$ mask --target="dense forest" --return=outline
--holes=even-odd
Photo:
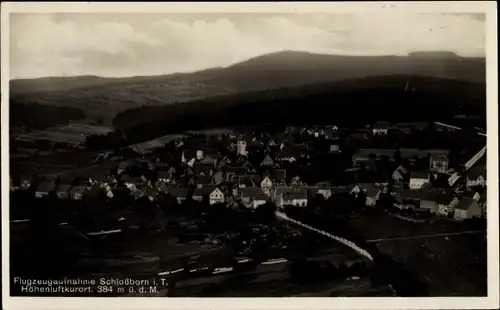
[[[363,126],[378,120],[399,122],[414,121],[452,120],[455,114],[477,115],[484,120],[486,112],[485,84],[425,77],[413,77],[401,75],[396,76],[372,77],[341,82],[300,87],[239,94],[215,97],[186,103],[163,106],[134,108],[119,114],[114,120],[114,125],[125,133],[129,142],[142,141],[163,135],[190,129],[202,129],[227,126],[258,125],[271,123],[277,125],[337,124],[343,126]]]
[[[82,110],[74,108],[48,105],[33,103],[23,103],[10,100],[9,111],[10,109],[10,126],[25,126],[28,130],[35,129],[42,129],[59,124],[65,124],[69,122],[69,120],[75,120],[84,118],[85,114]]]

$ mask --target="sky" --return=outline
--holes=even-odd
[[[416,51],[451,51],[462,56],[485,57],[485,14],[442,14],[438,13],[416,14],[398,12],[385,14],[333,13],[289,13],[285,14],[255,13],[200,14],[172,13],[10,13],[10,75],[12,79],[59,76],[95,75],[109,77],[168,74],[178,72],[190,72],[215,67],[225,67],[263,54],[286,50],[305,51],[315,53],[351,55],[404,55]]]

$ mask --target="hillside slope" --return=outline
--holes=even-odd
[[[454,114],[464,113],[477,115],[484,118],[486,107],[485,84],[446,79],[401,75],[392,75],[357,79],[339,82],[316,84],[298,87],[260,91],[213,97],[180,104],[152,107],[141,107],[120,113],[114,120],[114,125],[126,132],[131,139],[140,140],[182,130],[231,126],[267,124],[285,125],[290,123],[301,124],[332,124],[362,126],[377,120],[398,121],[424,121],[439,120],[444,121],[452,119]]]
[[[30,102],[79,108],[84,110],[87,116],[111,119],[117,114],[125,110],[146,105],[156,106],[222,95],[299,86],[318,83],[332,82],[372,76],[408,74],[412,75],[454,79],[477,82],[485,82],[485,58],[464,58],[448,53],[431,53],[423,52],[404,57],[398,56],[337,56],[285,51],[261,56],[224,68],[216,68],[197,72],[159,76],[120,78],[104,78],[93,76],[46,78],[30,80],[14,80],[10,82],[11,95],[17,102]]]

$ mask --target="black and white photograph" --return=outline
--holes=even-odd
[[[2,3],[2,190],[3,298],[21,300],[47,296],[56,307],[60,297],[78,297],[82,304],[69,301],[74,309],[84,309],[86,297],[110,297],[90,308],[103,308],[108,300],[121,300],[124,306],[135,297],[160,304],[189,297],[201,307],[210,307],[209,300],[237,297],[251,310],[253,297],[268,297],[281,309],[277,298],[296,297],[285,305],[310,308],[317,299],[333,310],[335,300],[367,301],[363,308],[427,308],[435,297],[437,308],[451,307],[441,297],[465,298],[453,308],[474,307],[466,298],[473,298],[481,308],[498,308],[498,164],[496,2],[395,2],[285,3],[165,3]],[[426,307],[407,299],[400,307],[376,303],[372,297],[427,299]],[[225,307],[237,307],[238,299]]]

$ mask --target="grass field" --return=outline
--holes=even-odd
[[[379,250],[383,253],[388,255],[418,276],[419,280],[428,285],[431,296],[483,296],[487,295],[486,250],[486,232],[482,233],[442,236],[388,240],[376,243]],[[362,234],[367,240],[397,237],[427,236],[435,234],[452,233],[481,229],[465,222],[459,223],[443,220],[432,223],[411,223],[386,215],[381,215],[369,219],[363,218],[350,220],[350,225]]]

